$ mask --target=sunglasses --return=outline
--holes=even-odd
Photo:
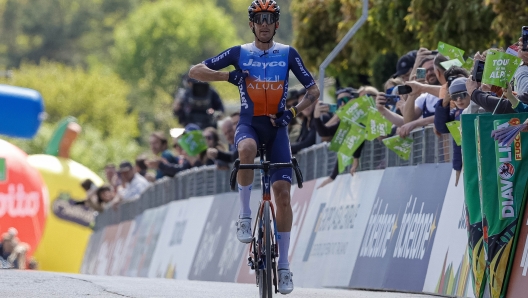
[[[267,12],[261,12],[263,13],[258,13],[254,15],[253,20],[253,22],[260,25],[264,23],[265,21],[268,25],[274,23],[279,20],[275,13]]]
[[[467,97],[468,95],[468,93],[466,92],[459,92],[461,93],[456,93],[451,95],[451,98],[455,101],[461,100]]]
[[[205,138],[207,140],[213,140],[213,136],[210,135],[206,135]]]

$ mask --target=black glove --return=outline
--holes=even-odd
[[[289,108],[291,109],[284,111],[282,115],[278,118],[274,120],[275,126],[279,127],[283,127],[288,126],[290,122],[291,122],[295,115],[294,114],[292,111],[293,108]]]
[[[244,81],[247,76],[248,78],[248,73],[241,70],[234,70],[230,72],[229,71],[229,75],[228,82],[229,82],[234,85],[237,86],[241,85]]]

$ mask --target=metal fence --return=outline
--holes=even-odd
[[[173,201],[198,196],[203,196],[229,192],[229,181],[230,171],[217,169],[216,166],[203,166],[205,167],[194,168],[180,173],[173,178],[166,177],[157,181],[140,195],[137,200],[132,201],[121,204],[117,210],[110,209],[98,215],[94,229],[98,229],[124,221],[133,219],[147,209],[157,207]],[[451,161],[452,153],[452,137],[447,133],[439,137],[434,134],[431,126],[411,132],[411,137],[414,141],[409,160],[403,160],[395,153],[385,147],[381,141],[377,140],[365,142],[360,161],[358,171],[381,169],[388,167],[409,166],[426,163],[442,163]],[[303,150],[296,155],[305,181],[311,180],[331,175],[337,160],[336,153],[328,149],[328,143],[321,143]],[[260,172],[255,170],[254,188],[260,188]]]

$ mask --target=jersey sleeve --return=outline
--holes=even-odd
[[[301,58],[297,51],[293,47],[289,47],[289,53],[288,62],[290,70],[291,70],[302,85],[307,89],[314,85],[315,85],[315,81],[309,72],[307,71]]]
[[[204,64],[209,68],[213,70],[220,70],[231,65],[238,69],[238,58],[239,60],[241,46],[236,46],[226,50],[220,54],[214,57],[208,59],[202,62]]]

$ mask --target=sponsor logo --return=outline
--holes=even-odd
[[[248,109],[249,106],[247,101],[246,94],[243,89],[242,85],[239,85],[239,89],[241,101],[241,107],[245,109]]]
[[[11,217],[32,217],[36,216],[40,208],[40,193],[33,191],[26,193],[23,184],[19,183],[20,184],[8,184],[8,193],[0,193],[0,218],[7,214]]]
[[[275,50],[274,49],[273,54],[278,54],[279,52],[279,50]]]
[[[292,180],[290,176],[286,175],[283,175],[282,178],[287,180],[291,182],[291,180]]]
[[[179,245],[183,242],[182,241],[185,230],[187,222],[186,220],[182,221],[177,221],[174,226],[173,232],[168,246]]]
[[[258,90],[281,90],[283,89],[283,85],[280,83],[262,83],[257,82],[253,83],[249,83],[247,86],[247,89]]]
[[[295,59],[299,67],[299,68],[304,76],[310,76],[309,74],[305,69],[300,58],[296,57]]]
[[[387,214],[389,204],[385,204],[382,208],[383,200],[379,200],[374,206],[373,211],[370,217],[360,251],[360,257],[369,257],[373,258],[378,257],[384,257],[386,253],[390,239],[391,239],[394,232],[397,228],[397,218],[396,214]]]
[[[511,218],[515,218],[515,213],[513,193],[514,185],[512,181],[509,181],[515,173],[515,167],[511,164],[512,158],[512,152],[511,145],[502,147],[499,143],[498,150],[497,154],[499,158],[500,165],[497,170],[498,179],[500,190],[500,194],[499,201],[502,207],[500,217],[500,219]],[[509,126],[509,123],[505,123],[498,126],[497,129]]]
[[[266,62],[262,63],[257,61],[255,61],[252,59],[249,60],[249,61],[242,64],[244,66],[259,67],[263,67],[261,68],[265,69],[268,67],[285,67],[287,66],[286,62],[282,61],[278,62],[275,61],[271,62]]]
[[[58,217],[64,220],[76,223],[83,226],[89,227],[94,223],[95,217],[94,211],[90,208],[83,205],[78,205],[75,200],[72,199],[69,194],[65,193],[61,193],[57,199],[53,202],[52,209],[54,214]]]
[[[419,212],[415,212],[417,198],[416,196],[413,200],[412,195],[406,206],[397,239],[393,257],[397,258],[414,259],[423,259],[429,242],[436,228],[435,217],[433,213],[422,213],[425,203],[422,201]]]
[[[521,138],[521,134],[519,133],[515,138],[513,144],[514,142],[514,150],[515,160],[518,161],[522,160]],[[520,124],[520,120],[517,118],[513,118],[515,119],[510,120],[510,124],[513,125],[518,125]]]
[[[211,60],[213,64],[214,63],[215,63],[226,57],[228,54],[229,56],[230,50],[228,50],[223,53],[219,55]]]

